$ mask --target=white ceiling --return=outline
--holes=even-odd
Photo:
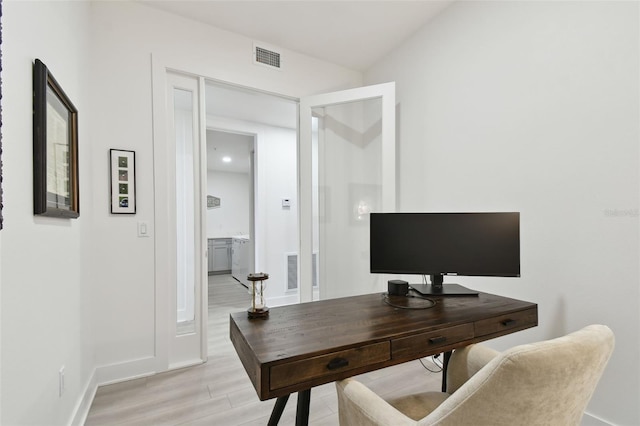
[[[139,0],[147,5],[248,37],[258,41],[301,53],[358,71],[365,71],[453,2],[433,0],[388,0],[384,1],[358,0],[323,1],[315,0],[282,1],[264,0],[257,1],[179,0]]]
[[[237,88],[226,85],[207,82],[205,95],[207,116],[231,119],[233,123],[242,121],[292,129],[297,129],[297,102],[256,91]],[[249,153],[253,146],[253,136],[249,136],[211,129],[207,129],[207,168],[211,170],[246,173],[250,170]],[[220,160],[225,154],[232,158],[232,163],[225,163]],[[224,127],[233,126],[228,124]]]
[[[225,172],[245,173],[249,173],[250,169],[250,157],[253,146],[254,138],[253,136],[208,129],[206,134],[207,140],[207,169]],[[222,161],[222,157],[229,157],[232,161],[227,163]]]
[[[207,82],[205,93],[207,115],[230,118],[236,120],[261,123],[284,128],[297,129],[297,101],[286,99],[252,90],[239,88],[228,85]]]

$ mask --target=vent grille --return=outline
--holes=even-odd
[[[269,50],[256,46],[255,49],[255,62],[259,63],[279,69],[281,66],[281,57],[280,53]]]
[[[298,289],[298,269],[297,265],[298,255],[296,254],[286,254],[287,272],[287,290],[294,290]],[[318,282],[317,259],[317,253],[312,253],[312,284],[314,288],[317,288]]]
[[[287,255],[287,290],[294,290],[298,288],[297,265],[297,255]]]

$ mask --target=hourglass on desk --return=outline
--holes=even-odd
[[[248,275],[247,278],[251,283],[251,290],[250,290],[252,297],[251,305],[248,310],[248,318],[266,318],[269,314],[269,309],[266,305],[264,292],[266,287],[265,281],[269,278],[269,274],[262,273],[253,273]]]

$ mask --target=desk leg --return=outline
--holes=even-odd
[[[285,395],[287,396],[278,397],[275,404],[271,415],[268,422],[268,426],[277,426],[278,423],[289,398],[289,395]]]
[[[447,388],[447,373],[449,361],[451,357],[452,353],[452,351],[448,351],[444,353],[444,355],[442,373],[442,392],[446,392]]]
[[[310,397],[311,389],[306,390],[298,392],[297,408],[296,417],[296,426],[308,426],[309,416]]]

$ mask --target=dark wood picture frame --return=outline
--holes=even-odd
[[[111,192],[111,214],[136,214],[136,208],[135,155],[135,151],[115,149],[110,149],[110,170]]]
[[[33,71],[33,156],[34,178],[34,214],[38,215],[67,218],[79,218],[78,148],[78,111],[43,62],[36,58]]]
[[[0,105],[0,229],[4,228],[3,227],[3,215],[2,213],[4,205],[3,202],[3,188],[2,184],[3,180],[2,175],[2,131],[1,133],[2,125],[2,109]],[[2,0],[0,0],[0,102],[2,99],[2,81],[1,77],[2,65],[2,51],[1,47],[2,43],[2,24],[1,20],[2,16]]]

